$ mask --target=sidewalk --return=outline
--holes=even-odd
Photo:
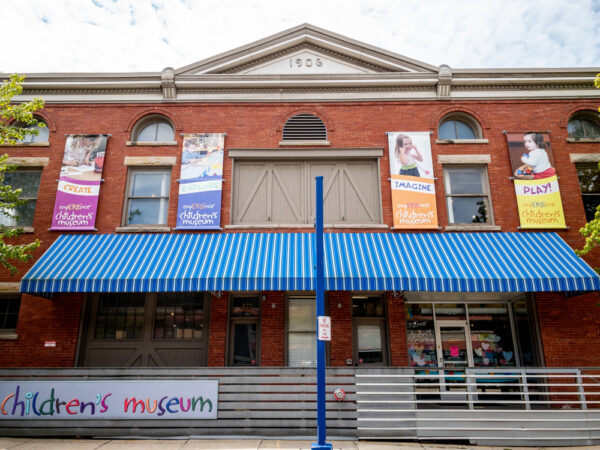
[[[105,450],[128,449],[192,450],[199,449],[204,450],[215,449],[248,450],[271,449],[301,450],[310,449],[312,441],[248,439],[232,440],[191,439],[187,438],[179,439],[76,439],[32,438],[20,438],[0,437],[0,450],[9,449],[27,450],[31,449],[40,450],[91,450],[100,449]],[[382,450],[386,449],[399,450],[444,450],[459,449],[498,450],[521,449],[533,450],[546,448],[555,449],[559,447],[493,447],[458,445],[449,445],[422,443],[392,442],[360,441],[332,441],[333,448],[341,450]],[[560,447],[564,449],[584,450],[591,449],[600,450],[600,446]]]

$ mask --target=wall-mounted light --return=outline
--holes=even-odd
[[[340,309],[342,308],[342,304],[340,301],[337,305],[337,308]]]
[[[276,303],[271,303],[271,308],[274,309],[276,308]]]

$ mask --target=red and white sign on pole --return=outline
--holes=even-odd
[[[325,341],[331,341],[331,320],[329,316],[318,316],[318,340]]]

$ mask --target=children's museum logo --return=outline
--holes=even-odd
[[[217,419],[218,380],[205,380],[153,381],[137,380],[135,381],[78,381],[68,382],[60,381],[28,382],[0,382],[0,419],[116,419],[120,418],[135,419]]]

